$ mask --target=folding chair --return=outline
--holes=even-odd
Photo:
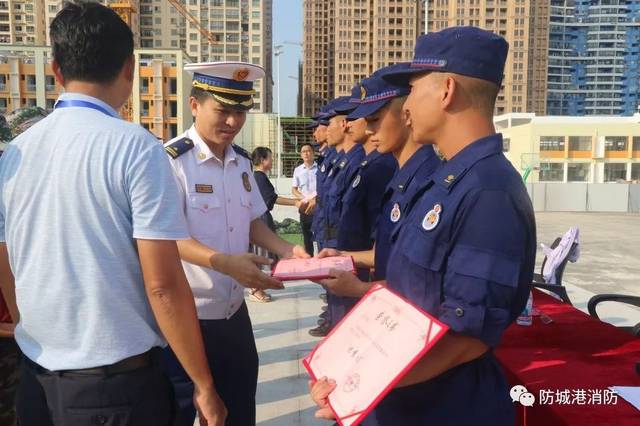
[[[624,303],[639,307],[640,307],[640,297],[636,296],[613,294],[600,294],[592,297],[589,301],[587,307],[590,315],[598,319],[600,319],[596,311],[596,307],[600,302],[610,301]],[[640,337],[640,322],[634,326],[620,326],[620,328],[632,334],[637,337]]]

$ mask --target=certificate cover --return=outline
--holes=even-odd
[[[338,256],[334,257],[319,258],[303,259],[284,259],[279,261],[273,269],[272,276],[282,281],[309,279],[310,280],[325,279],[330,277],[329,272],[331,269],[335,269],[347,271],[355,273],[355,265],[352,257],[348,256]]]
[[[342,426],[358,425],[393,388],[396,384],[433,346],[447,331],[448,327],[392,291],[381,285],[374,285],[371,289],[325,339],[319,343],[302,362],[314,381],[324,376],[336,381],[337,387],[329,396],[329,405],[338,422]]]

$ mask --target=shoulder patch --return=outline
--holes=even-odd
[[[164,148],[167,154],[173,159],[175,159],[187,152],[194,147],[194,142],[190,139],[185,137],[180,139],[179,139],[174,142],[170,144],[165,146]]]
[[[244,157],[250,161],[251,161],[251,157],[249,153],[243,148],[235,144],[233,144],[232,147],[237,154],[243,157]]]

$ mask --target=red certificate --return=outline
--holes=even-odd
[[[395,385],[432,347],[448,330],[447,326],[388,289],[380,285],[375,285],[321,343],[303,360],[303,364],[314,380],[324,377],[335,380],[337,385],[335,389],[329,396],[329,404],[339,424],[343,426],[357,425],[365,418]]]
[[[283,281],[308,279],[312,280],[330,278],[329,271],[335,269],[347,271],[355,273],[355,266],[352,257],[348,256],[339,256],[334,257],[303,259],[284,259],[279,261],[276,265],[272,273],[273,277]]]

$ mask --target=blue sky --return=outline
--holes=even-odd
[[[298,62],[302,56],[302,46],[287,44],[283,42],[292,42],[301,43],[303,38],[302,5],[302,0],[273,0],[273,45],[284,44],[284,52],[280,57],[280,63],[281,107],[283,116],[295,116],[297,112],[297,90],[298,81],[288,77],[291,76],[298,77]],[[276,80],[274,87],[273,110],[277,112],[277,102],[278,84]],[[275,81],[277,75],[277,59],[274,55],[273,62],[273,73]]]

